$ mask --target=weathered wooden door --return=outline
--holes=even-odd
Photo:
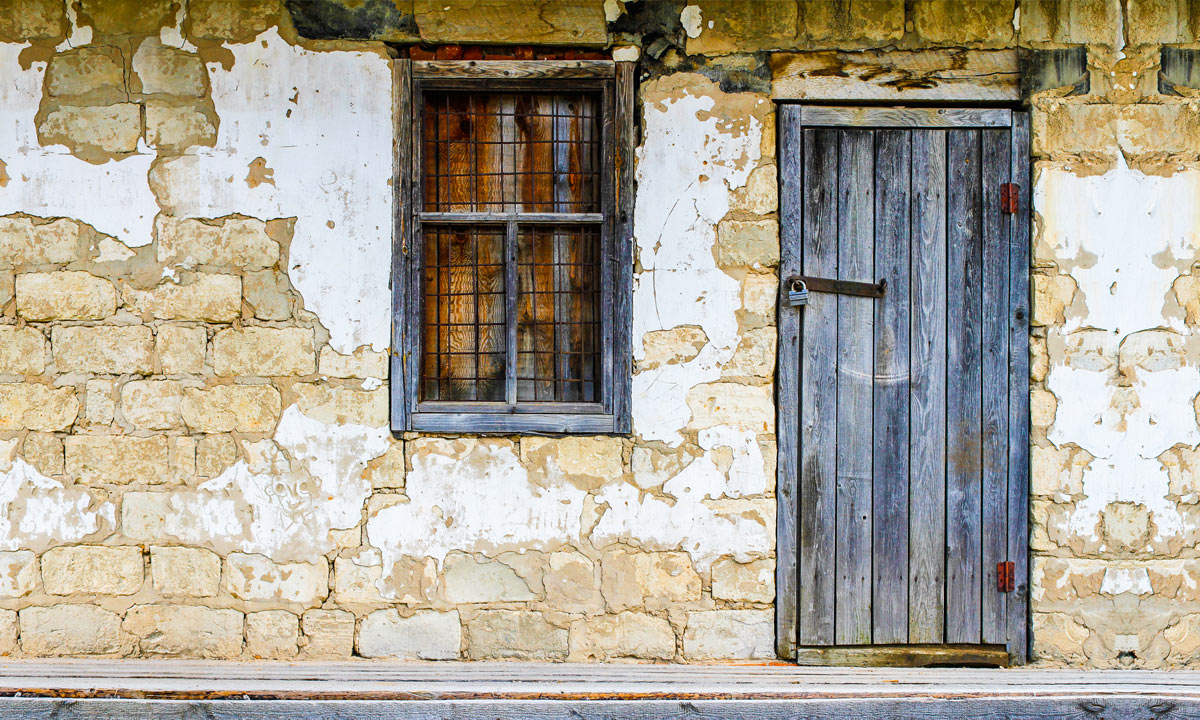
[[[1003,645],[1019,663],[1027,648],[1028,354],[1028,115],[1010,110],[842,108],[788,105],[780,107],[782,235],[779,380],[780,520],[780,651],[788,655],[795,647],[936,644]],[[862,296],[863,286],[811,289],[805,306],[787,304],[790,276],[887,284],[881,297]]]

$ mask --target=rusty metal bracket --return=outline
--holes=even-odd
[[[817,292],[873,298],[882,298],[886,292],[887,282],[885,278],[876,283],[859,282],[799,275],[788,277],[786,282],[789,289],[804,287],[811,292]]]
[[[1007,593],[1015,591],[1015,578],[1014,563],[1011,561],[1002,561],[997,564],[997,586],[998,592]]]

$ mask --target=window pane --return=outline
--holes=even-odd
[[[517,400],[525,401],[599,402],[601,397],[598,379],[600,375],[600,317],[600,228],[588,226],[531,226],[520,228],[518,236],[517,366]]]
[[[423,142],[425,210],[432,212],[600,212],[600,98],[596,93],[520,94],[446,93],[430,93],[425,96]]]
[[[421,392],[421,400],[464,401],[503,401],[505,394],[505,340],[504,227],[425,227],[424,231],[424,326]]]

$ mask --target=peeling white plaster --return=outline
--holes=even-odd
[[[412,470],[406,477],[405,492],[410,502],[386,507],[367,520],[368,542],[382,552],[385,576],[402,557],[432,557],[440,564],[449,552],[456,550],[490,552],[500,548],[551,549],[579,539],[585,492],[563,481],[552,482],[544,487],[529,482],[528,474],[511,446],[480,441],[464,454],[449,455],[417,453],[412,459]]]
[[[46,62],[34,62],[26,71],[20,67],[18,56],[26,44],[0,43],[0,161],[5,162],[9,183],[0,189],[0,215],[25,212],[45,217],[68,217],[90,224],[99,232],[119,238],[128,246],[137,247],[151,243],[152,222],[159,209],[146,179],[154,156],[141,141],[137,152],[118,161],[112,160],[96,166],[72,155],[64,145],[42,146],[38,141],[35,119],[41,101]]]
[[[685,31],[686,35],[690,38],[695,38],[699,36],[702,30],[702,18],[701,7],[694,5],[688,5],[680,12],[680,22]]]
[[[1149,595],[1153,593],[1150,582],[1147,568],[1120,568],[1110,567],[1105,570],[1100,591],[1102,594],[1115,595],[1126,593],[1131,593],[1137,595]]]
[[[164,533],[186,542],[205,543],[265,555],[277,561],[309,560],[334,548],[330,530],[356,527],[361,521],[363,506],[371,492],[371,484],[362,476],[368,462],[388,451],[389,430],[353,424],[328,425],[306,416],[295,406],[289,406],[283,413],[272,442],[255,443],[246,448],[248,459],[240,460],[217,477],[199,486],[196,491],[174,494],[164,524]]]
[[[715,99],[690,95],[644,106],[645,144],[639,149],[637,173],[639,201],[635,209],[635,241],[642,271],[634,278],[634,357],[644,358],[643,334],[684,325],[699,325],[710,341],[693,360],[683,363],[662,365],[634,376],[632,409],[635,432],[648,440],[661,440],[675,447],[683,440],[679,431],[687,425],[692,413],[686,403],[686,392],[697,385],[718,379],[721,365],[731,359],[739,340],[736,313],[741,306],[739,282],[717,268],[713,252],[716,236],[715,224],[729,211],[731,190],[743,186],[758,160],[762,128],[757,118],[747,118],[745,132],[731,133],[710,113]]]
[[[17,443],[16,439],[0,443],[0,550],[8,551],[26,548],[40,550],[53,544],[76,542],[99,530],[102,517],[111,523],[115,514],[113,506],[106,502],[95,509],[89,509],[92,499],[85,489],[75,486],[67,488],[62,483],[44,475],[23,459],[14,457]]]
[[[273,27],[248,44],[225,44],[235,57],[230,70],[214,62],[208,65],[213,101],[220,123],[215,148],[192,147],[185,156],[164,162],[155,172],[166,195],[163,203],[181,217],[213,218],[238,213],[266,220],[282,217],[296,217],[288,270],[291,281],[305,299],[306,309],[316,313],[331,333],[330,345],[340,353],[349,354],[364,344],[381,351],[389,345],[392,200],[392,78],[388,60],[376,53],[344,51],[315,52],[287,44]],[[273,172],[273,181],[250,187],[246,181],[250,164],[260,157]]]
[[[1047,375],[1046,386],[1058,398],[1057,415],[1047,438],[1057,446],[1076,444],[1097,458],[1083,471],[1083,499],[1077,503],[1070,521],[1071,533],[1093,538],[1099,514],[1112,502],[1141,503],[1152,512],[1159,539],[1183,532],[1182,519],[1170,498],[1168,472],[1156,458],[1174,445],[1196,446],[1200,441],[1192,400],[1200,390],[1200,367],[1190,363],[1177,367],[1139,367],[1129,388],[1118,387],[1117,368],[1121,344],[1137,332],[1151,330],[1184,334],[1189,332],[1180,318],[1165,318],[1166,298],[1181,269],[1190,265],[1198,247],[1200,172],[1181,172],[1169,177],[1147,176],[1122,164],[1102,176],[1081,178],[1063,169],[1047,168],[1040,174],[1035,191],[1035,209],[1042,217],[1044,241],[1049,245],[1058,264],[1076,280],[1082,298],[1071,309],[1087,306],[1080,315],[1069,311],[1064,333],[1087,329],[1107,331],[1104,355],[1111,359],[1110,367],[1095,369],[1058,360]]]

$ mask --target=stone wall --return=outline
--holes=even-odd
[[[1034,653],[1040,662],[1093,666],[1189,664],[1200,650],[1200,596],[1195,591],[1197,401],[1200,288],[1191,278],[1198,249],[1196,98],[1159,93],[1159,47],[1195,41],[1200,12],[1184,0],[1011,1],[885,0],[775,1],[461,0],[374,2],[244,0],[0,0],[0,443],[0,634],[0,653],[19,655],[162,655],[230,658],[625,659],[671,661],[773,657],[775,306],[779,233],[773,99],[1017,100],[1017,51],[1086,47],[1091,82],[1031,96],[1036,161],[1033,396]],[[391,54],[386,44],[499,43],[603,49],[641,62],[634,312],[634,433],[629,437],[394,437],[387,428],[392,140]]]

